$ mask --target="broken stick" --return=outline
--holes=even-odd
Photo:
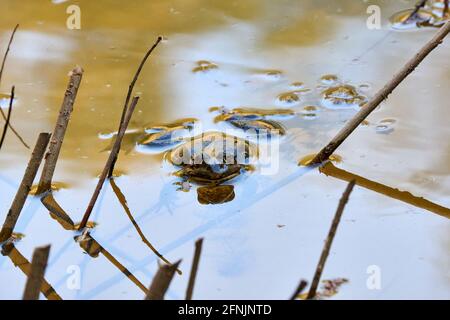
[[[199,262],[202,249],[203,239],[202,237],[195,242],[195,249],[192,267],[188,284],[185,300],[192,300],[193,293]]]
[[[351,119],[347,123],[339,132],[315,157],[311,162],[310,165],[314,165],[319,164],[327,160],[330,156],[346,139],[369,115],[372,112],[379,106],[406,77],[413,72],[418,65],[440,44],[450,31],[450,21],[448,21],[437,33],[413,58],[409,60],[399,72],[379,91],[376,94],[368,103],[361,107],[360,111]]]
[[[159,268],[150,286],[149,291],[145,299],[146,300],[164,300],[165,293],[167,292],[176,270],[181,262],[181,260],[172,265],[163,264]]]
[[[0,232],[0,243],[8,240],[11,236],[22,209],[24,205],[34,180],[48,144],[50,137],[50,133],[40,133],[30,159],[21,183],[11,206],[9,210],[2,228]]]
[[[348,185],[340,200],[338,207],[331,226],[326,240],[317,266],[311,286],[306,299],[313,299],[316,295],[317,290],[318,286],[326,261],[328,257],[331,246],[334,238],[342,215],[351,193],[353,189],[355,184],[355,180],[352,180]]]
[[[48,256],[49,258],[50,245],[47,246],[36,248],[33,254],[30,273],[27,280],[23,297],[23,300],[38,300],[41,288],[42,283],[44,279],[45,270],[47,266]]]
[[[45,157],[45,162],[36,194],[41,194],[47,191],[51,190],[51,185],[56,165],[70,118],[81,81],[83,73],[83,69],[77,65],[70,73],[70,78],[56,124],[53,132],[49,149]]]

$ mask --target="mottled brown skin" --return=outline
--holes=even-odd
[[[220,185],[218,186],[213,186],[199,187],[197,190],[198,200],[200,204],[208,205],[209,204],[221,204],[232,201],[235,197],[234,186],[230,185]]]
[[[223,172],[215,172],[210,165],[204,163],[202,164],[186,165],[180,170],[176,172],[177,176],[187,179],[189,181],[194,182],[199,184],[210,185],[216,186],[232,179],[241,174],[241,170],[246,168],[246,166],[237,164],[226,165],[226,170]]]

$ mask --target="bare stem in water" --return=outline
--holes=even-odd
[[[58,159],[72,111],[73,111],[73,107],[81,81],[83,73],[83,69],[80,67],[75,67],[70,74],[70,78],[56,124],[53,132],[49,149],[45,157],[45,164],[41,176],[37,192],[36,194],[41,194],[51,189],[51,184]]]
[[[126,113],[123,121],[121,121],[120,127],[113,146],[110,153],[104,168],[101,174],[97,185],[92,196],[84,215],[79,227],[79,231],[85,228],[96,202],[105,181],[119,153],[122,141],[131,118],[135,108],[139,100],[139,97],[134,97]]]
[[[420,9],[424,8],[428,0],[421,0],[421,1],[417,3],[414,9],[408,17],[408,18],[403,21],[403,24],[409,23],[413,18],[415,18],[420,10]]]
[[[149,49],[144,57],[141,62],[136,72],[132,81],[129,86],[126,98],[122,112],[120,123],[122,125],[124,121],[125,115],[127,111],[129,103],[135,84],[137,81],[141,71],[143,68],[148,58],[157,46],[162,40],[162,36],[159,36],[156,41],[150,49]],[[110,171],[108,174],[108,178],[113,176],[113,172],[117,158],[118,157],[115,157],[111,166]]]
[[[24,205],[34,180],[48,144],[50,137],[50,133],[40,133],[27,167],[21,183],[11,206],[9,210],[2,228],[0,232],[0,243],[8,240],[11,236],[22,209]]]
[[[23,300],[38,300],[41,288],[42,283],[44,279],[45,270],[47,266],[48,256],[49,258],[50,245],[47,246],[36,248],[33,254],[30,273],[26,284],[24,293]]]
[[[8,43],[7,48],[3,57],[3,58],[0,70],[0,84],[2,77],[4,68],[10,48],[14,38],[16,32],[19,26],[18,23],[13,30]],[[10,129],[15,135],[16,135],[21,142],[26,148],[31,149],[28,145],[15,129],[13,127],[10,121],[8,125]],[[1,108],[0,107],[0,112],[2,116],[6,122],[7,118],[5,114]]]
[[[361,107],[360,111],[350,120],[347,123],[339,132],[316,156],[311,162],[310,165],[319,164],[329,159],[330,155],[343,143],[356,128],[377,108],[408,75],[412,73],[421,62],[440,44],[450,31],[450,21],[448,21],[438,32],[413,58],[409,60],[399,72],[379,91],[376,94],[368,103]]]
[[[181,260],[172,265],[165,264],[160,266],[150,286],[149,291],[145,299],[148,300],[164,300],[165,293],[167,292],[176,270],[181,262]]]
[[[310,289],[307,296],[307,299],[311,299],[315,297],[324,266],[328,257],[331,246],[334,238],[342,215],[351,193],[355,184],[355,180],[352,180],[348,185],[340,200],[339,204],[330,229],[325,243],[319,260]]]
[[[195,243],[195,249],[193,261],[190,276],[186,293],[186,297],[185,300],[192,300],[193,292],[197,273],[202,249],[203,242],[203,238],[199,238]]]
[[[6,136],[7,130],[9,126],[13,103],[14,99],[14,95],[15,87],[13,86],[11,90],[10,102],[9,105],[8,112],[5,124],[4,125],[1,137],[0,138],[0,150],[2,147],[3,143]]]

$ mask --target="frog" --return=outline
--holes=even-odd
[[[172,174],[182,179],[182,180],[201,186],[197,189],[198,199],[201,204],[219,204],[228,202],[234,199],[234,186],[224,183],[229,183],[239,176],[247,172],[251,172],[255,169],[251,163],[253,158],[258,156],[258,148],[253,144],[247,140],[220,132],[213,131],[204,133],[198,136],[193,137],[181,145],[171,150],[164,157],[178,169]]]

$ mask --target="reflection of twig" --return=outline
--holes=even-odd
[[[25,202],[36,175],[46,149],[51,135],[47,133],[40,133],[28,164],[24,175],[18,190],[11,206],[9,210],[0,233],[0,242],[3,242],[10,238]]]
[[[5,138],[6,136],[7,130],[9,126],[13,103],[14,99],[14,95],[15,87],[13,86],[11,90],[11,93],[9,106],[5,124],[4,125],[1,137],[0,138],[0,150],[2,146]]]
[[[307,287],[308,283],[306,280],[302,279],[299,284],[296,290],[291,297],[290,300],[296,300],[299,296],[305,289]]]
[[[148,300],[164,300],[165,293],[167,292],[176,270],[181,262],[181,260],[172,265],[165,264],[159,267],[158,271],[154,277],[150,286],[149,291],[145,299]]]
[[[77,93],[82,79],[83,71],[81,67],[76,67],[71,71],[69,83],[65,93],[63,102],[59,114],[54,131],[53,132],[50,146],[45,158],[45,162],[36,194],[40,194],[51,189],[51,184],[56,165],[64,139],[65,134],[70,118]]]
[[[156,41],[150,49],[149,49],[144,57],[141,62],[136,72],[132,81],[129,86],[127,94],[122,112],[120,123],[120,125],[122,125],[125,119],[125,117],[131,97],[135,84],[137,81],[141,71],[143,68],[148,58],[156,47],[162,41],[162,37],[160,36],[159,36]],[[117,156],[116,154],[112,162],[108,176],[111,177],[113,176],[114,167],[117,160]]]
[[[311,299],[315,297],[318,286],[323,269],[329,254],[330,249],[334,238],[342,215],[351,193],[355,184],[355,180],[352,180],[348,185],[340,200],[339,204],[326,240],[319,260],[310,289],[307,296],[307,299]]]
[[[23,273],[29,277],[31,273],[31,265],[29,261],[18,251],[12,243],[7,243],[2,246],[2,255],[9,257],[15,266],[20,268]],[[62,300],[60,296],[56,292],[52,286],[44,279],[41,284],[40,290],[43,294],[48,300]]]
[[[47,266],[48,256],[49,258],[50,245],[48,246],[36,248],[33,254],[31,265],[31,269],[26,283],[25,290],[23,296],[23,300],[38,300],[41,286],[44,279],[45,270]]]
[[[112,255],[91,236],[89,232],[77,237],[75,237],[75,241],[79,244],[82,249],[85,250],[88,255],[95,258],[101,253],[118,269],[129,279],[146,294],[148,293],[148,289],[124,266]]]
[[[143,233],[141,229],[135,220],[128,206],[125,196],[117,185],[112,177],[109,179],[112,188],[119,201],[127,215],[144,243],[158,256],[161,260],[170,265],[172,265],[172,263],[166,259],[163,255],[159,253],[157,249],[150,243]],[[182,273],[179,269],[175,270],[181,275]]]
[[[186,297],[185,300],[192,300],[192,297],[198,268],[201,252],[202,250],[203,238],[199,238],[195,243],[195,249],[193,261],[190,276],[186,293]]]
[[[358,186],[371,190],[389,197],[395,199],[399,200],[419,208],[421,208],[437,214],[450,219],[450,209],[439,205],[420,197],[417,197],[406,191],[402,191],[367,179],[336,167],[330,162],[320,167],[320,172],[332,177],[349,182],[350,180],[355,180]]]
[[[115,161],[120,150],[122,140],[131,118],[134,110],[138,102],[139,97],[134,97],[129,107],[126,111],[123,121],[121,121],[118,132],[117,136],[104,168],[100,176],[99,180],[89,203],[79,227],[80,230],[86,227],[86,224],[91,214],[104,183]]]
[[[408,75],[412,73],[415,69],[427,56],[431,52],[440,44],[450,31],[450,21],[448,21],[437,33],[413,58],[409,60],[399,72],[379,91],[376,94],[368,103],[361,107],[360,111],[351,119],[347,123],[339,132],[316,156],[310,163],[312,165],[321,163],[329,158],[329,157],[364,120],[372,112],[377,108],[379,104],[383,102],[392,92]]]

